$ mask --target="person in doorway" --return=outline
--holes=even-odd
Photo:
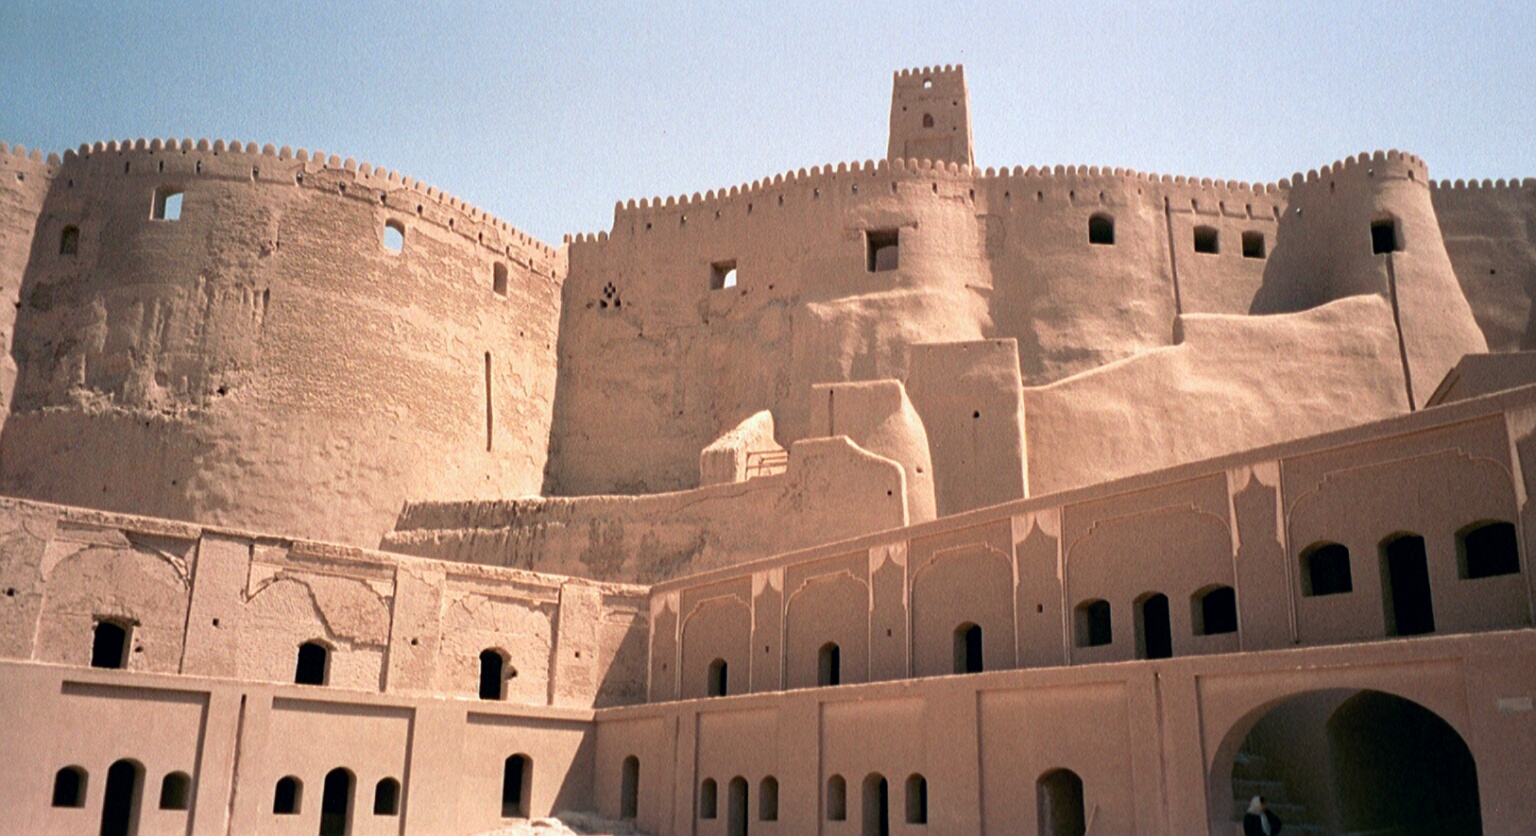
[[[1257,795],[1252,798],[1243,820],[1243,830],[1244,836],[1278,836],[1282,828],[1282,823],[1278,816],[1268,809],[1262,797]]]

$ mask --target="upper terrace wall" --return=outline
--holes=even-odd
[[[562,254],[447,196],[386,170],[285,148],[142,140],[132,146],[113,143],[68,153],[52,179],[31,249],[17,325],[18,393],[0,445],[0,484],[11,494],[113,510],[264,528],[364,545],[377,544],[408,496],[535,494],[542,477],[551,404]],[[155,218],[159,198],[180,192],[180,219]],[[405,241],[399,253],[385,246],[386,224],[397,224]]]
[[[0,142],[0,352],[0,427],[8,415],[16,374],[16,365],[10,351],[20,290],[32,247],[34,233],[52,175],[59,163],[56,155],[45,162],[40,151],[33,151],[29,156],[23,147],[12,149]]]
[[[643,589],[496,568],[456,565],[316,543],[210,530],[179,523],[3,499],[0,509],[0,658],[80,666],[91,665],[93,630],[103,619],[129,626],[130,650],[122,667],[145,673],[192,675],[260,682],[294,683],[298,647],[314,641],[327,647],[326,685],[336,688],[376,693],[476,698],[480,684],[480,654],[492,649],[505,660],[503,700],[524,705],[589,707],[637,702],[644,697],[645,615]]]
[[[1432,182],[1430,194],[1445,246],[1458,280],[1491,351],[1536,350],[1536,319],[1532,318],[1532,300],[1536,295],[1536,179],[1519,180]]]

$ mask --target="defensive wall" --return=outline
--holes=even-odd
[[[1431,182],[1431,198],[1447,251],[1455,269],[1456,275],[1492,352],[1536,349],[1536,327],[1531,319],[1532,299],[1536,294],[1536,178],[1503,180],[1441,181]]]
[[[12,353],[20,367],[16,396],[0,442],[0,484],[12,495],[236,526],[256,526],[374,546],[409,496],[536,494],[542,475],[555,382],[554,355],[563,255],[449,196],[392,172],[318,153],[222,142],[142,141],[81,147],[53,168],[26,262]]]

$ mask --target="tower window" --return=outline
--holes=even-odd
[[[181,215],[183,194],[180,189],[163,187],[155,191],[152,209],[152,219],[174,221],[179,220]]]
[[[735,287],[737,283],[737,268],[735,260],[728,260],[714,263],[711,266],[710,290],[716,290],[727,289]]]
[[[501,262],[495,262],[493,269],[493,290],[497,295],[506,296],[508,292],[508,269],[506,264]]]
[[[1089,240],[1090,244],[1105,245],[1111,245],[1115,244],[1113,218],[1106,214],[1100,213],[1090,216],[1088,226]]]
[[[898,229],[883,229],[866,231],[866,264],[868,272],[883,272],[897,269],[899,264],[898,254],[899,234]]]
[[[1372,254],[1381,254],[1399,251],[1401,247],[1398,235],[1396,219],[1386,218],[1371,222],[1371,228]]]
[[[64,227],[61,233],[59,252],[62,255],[76,255],[78,251],[79,239],[79,231],[78,227],[72,225]]]
[[[401,222],[394,220],[390,220],[385,223],[383,234],[383,246],[388,250],[394,252],[402,252],[405,238],[405,229]]]
[[[1208,226],[1196,226],[1193,231],[1194,239],[1194,249],[1196,253],[1219,254],[1219,233],[1215,228]]]
[[[127,627],[114,621],[99,620],[94,628],[91,661],[91,667],[113,669],[125,668],[130,631]]]
[[[1242,254],[1244,258],[1263,259],[1266,255],[1265,240],[1262,232],[1252,231],[1242,232],[1241,240],[1242,246]]]
[[[299,646],[296,665],[295,684],[322,685],[326,684],[328,669],[328,648],[317,642],[307,642]]]
[[[925,113],[922,119],[922,127],[927,128],[933,128],[935,125],[935,121],[932,115]]]

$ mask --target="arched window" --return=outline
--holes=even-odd
[[[166,774],[162,781],[158,807],[163,810],[188,810],[190,805],[190,777],[184,772],[177,771]]]
[[[1233,633],[1237,631],[1238,625],[1235,590],[1228,586],[1220,585],[1202,589],[1192,596],[1192,618],[1193,632],[1197,635],[1211,635]]]
[[[710,663],[708,670],[707,695],[713,697],[728,695],[728,664],[722,659],[717,658]]]
[[[503,673],[505,658],[499,650],[487,649],[480,654],[479,698],[483,700],[500,700],[504,698],[505,684]]]
[[[773,822],[778,820],[778,796],[779,786],[775,777],[767,776],[760,781],[759,796],[759,820]]]
[[[328,663],[329,651],[325,645],[313,641],[301,644],[298,650],[295,677],[295,684],[314,685],[326,685],[328,677]]]
[[[508,292],[508,268],[506,264],[502,262],[495,262],[493,269],[493,291],[499,295],[506,296]]]
[[[818,652],[818,686],[835,686],[840,684],[840,647],[834,642],[826,642]]]
[[[138,817],[143,784],[143,766],[126,758],[113,763],[108,769],[102,807],[100,836],[128,836],[133,832],[134,824]]]
[[[79,808],[84,807],[86,786],[88,774],[84,769],[78,766],[68,766],[56,771],[52,793],[52,807]]]
[[[927,128],[933,128],[935,125],[935,121],[932,114],[925,113],[922,118],[922,127]]]
[[[394,252],[402,252],[405,240],[405,229],[402,222],[391,219],[386,221],[383,231],[382,244],[388,250]]]
[[[908,777],[906,784],[906,822],[910,824],[926,824],[928,816],[927,783],[923,775],[915,773]]]
[[[977,625],[967,621],[956,628],[953,635],[953,673],[960,674],[982,672],[984,668],[982,652],[982,629]]]
[[[1193,229],[1194,249],[1195,253],[1214,254],[1219,254],[1219,234],[1216,228],[1208,226],[1198,226]]]
[[[743,776],[734,776],[728,785],[727,812],[727,836],[747,836],[748,824],[748,784]]]
[[[1044,773],[1037,781],[1037,811],[1038,833],[1042,836],[1082,836],[1086,829],[1083,786],[1080,776],[1068,769],[1057,769]]]
[[[531,793],[532,767],[531,758],[525,754],[516,754],[507,758],[504,764],[502,795],[502,818],[528,818]]]
[[[1402,244],[1398,231],[1396,219],[1389,217],[1374,220],[1371,224],[1370,229],[1373,254],[1384,254],[1398,251],[1402,249]]]
[[[1514,525],[1508,522],[1494,521],[1476,523],[1461,530],[1457,535],[1458,565],[1459,576],[1463,579],[1477,579],[1502,575],[1519,574],[1520,568],[1518,537]]]
[[[325,776],[322,795],[319,834],[323,836],[345,836],[349,832],[353,790],[353,775],[349,770],[339,767],[332,770]]]
[[[717,819],[717,785],[714,779],[706,778],[701,782],[699,800],[699,818],[707,820]]]
[[[1170,658],[1172,654],[1172,646],[1169,604],[1167,597],[1161,593],[1151,592],[1137,598],[1135,610],[1136,620],[1137,657],[1144,659]]]
[[[1089,240],[1090,244],[1103,245],[1111,245],[1115,244],[1114,235],[1114,220],[1110,215],[1103,213],[1096,213],[1089,218],[1088,227]]]
[[[637,817],[638,811],[638,791],[640,764],[637,756],[631,755],[624,760],[622,767],[621,784],[620,817],[624,819],[633,819]]]
[[[399,808],[400,785],[398,781],[392,778],[384,778],[376,783],[373,807],[373,815],[386,816],[398,816]]]
[[[280,779],[275,786],[273,808],[273,813],[277,815],[296,815],[300,812],[302,799],[302,783],[296,776],[287,776]]]
[[[1111,612],[1109,603],[1102,599],[1090,599],[1079,604],[1075,609],[1075,624],[1076,644],[1080,647],[1091,647],[1112,644]]]
[[[152,209],[152,219],[174,221],[179,220],[181,214],[183,193],[181,189],[173,187],[161,187],[155,191]]]
[[[1386,630],[1388,635],[1414,635],[1435,632],[1433,604],[1424,537],[1410,533],[1403,533],[1386,538],[1380,545],[1382,564],[1383,598],[1385,602]]]
[[[113,669],[120,669],[126,666],[128,644],[131,631],[127,625],[112,620],[98,620],[94,628],[91,661],[91,667]]]
[[[75,225],[66,226],[62,229],[60,239],[59,254],[64,255],[75,255],[78,253],[79,235],[79,229]]]
[[[845,821],[847,817],[847,802],[846,781],[839,773],[828,777],[826,794],[827,810],[826,816],[829,821]]]
[[[864,779],[863,790],[863,836],[890,836],[889,805],[889,783],[885,777],[879,773],[871,773]]]
[[[1318,596],[1352,592],[1352,579],[1349,552],[1345,546],[1337,543],[1322,542],[1311,545],[1301,553],[1303,595],[1308,596]]]

